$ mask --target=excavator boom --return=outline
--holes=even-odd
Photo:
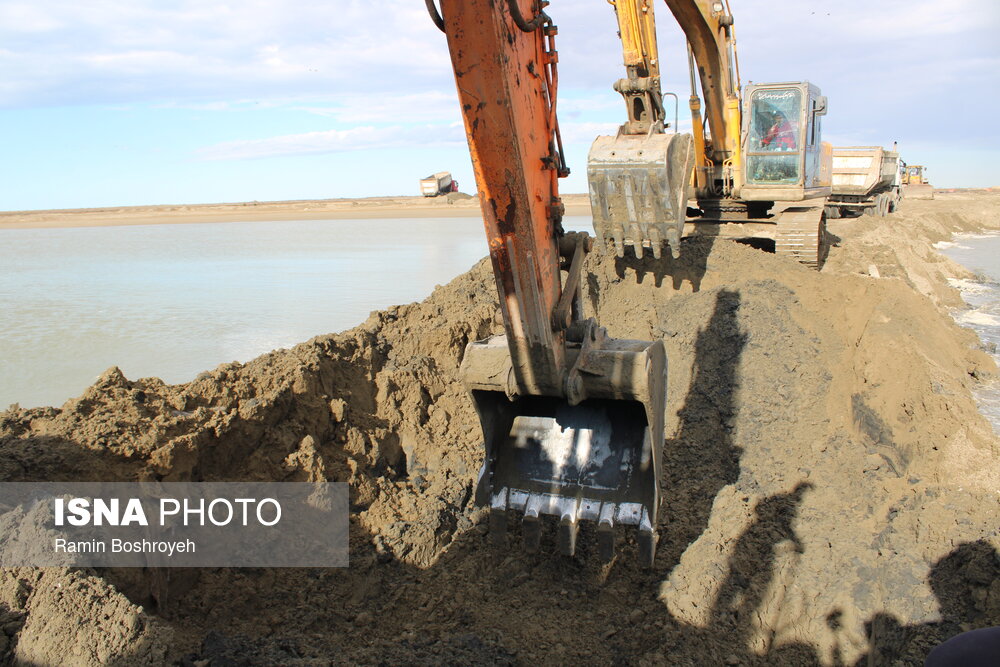
[[[740,158],[740,134],[741,128],[739,84],[732,16],[723,2],[716,0],[664,0],[685,34],[705,99],[705,115],[712,137],[711,147],[700,145],[697,160],[699,167],[731,161],[734,175],[738,178]],[[692,99],[697,97],[692,89]]]

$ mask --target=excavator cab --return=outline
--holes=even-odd
[[[817,87],[807,82],[747,85],[744,94],[743,125],[744,182],[740,196],[747,201],[799,201],[830,195],[832,167],[832,148],[821,140],[821,118],[826,112],[826,100]]]

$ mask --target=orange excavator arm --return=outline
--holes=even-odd
[[[558,176],[565,171],[556,136],[556,53],[552,46],[556,28],[531,15],[531,2],[522,2],[524,14],[518,16],[530,31],[519,29],[509,9],[521,9],[518,2],[479,0],[442,0],[441,8],[469,145],[481,200],[483,217],[518,387],[529,394],[559,395],[565,368],[563,330],[553,330],[551,318],[561,296],[559,240],[561,233],[562,205],[558,196]],[[540,25],[526,24],[534,18]]]
[[[476,486],[475,502],[490,509],[490,533],[495,543],[505,543],[509,513],[521,512],[525,547],[530,551],[538,550],[543,515],[558,519],[560,551],[573,556],[579,522],[589,520],[598,524],[599,551],[608,560],[613,553],[616,525],[624,524],[638,527],[641,562],[651,565],[655,548],[666,384],[666,361],[663,342],[610,339],[593,318],[582,319],[581,287],[584,256],[593,241],[584,233],[564,234],[557,179],[567,174],[556,120],[557,76],[556,28],[542,10],[546,3],[535,0],[442,0],[439,13],[432,0],[425,0],[435,22],[446,34],[474,170],[506,335],[468,344],[459,372],[473,399],[483,430],[486,455]]]

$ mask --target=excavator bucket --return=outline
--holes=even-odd
[[[618,256],[622,258],[626,244],[634,246],[636,255],[641,258],[645,247],[649,246],[655,259],[660,257],[663,242],[668,243],[674,257],[678,256],[687,207],[689,184],[694,162],[693,137],[688,134],[653,133],[641,135],[630,135],[619,133],[616,137],[600,136],[593,143],[588,156],[588,181],[595,233],[606,245],[613,242]]]
[[[463,379],[470,390],[483,428],[486,457],[478,478],[475,498],[478,505],[490,507],[490,533],[495,544],[505,544],[510,511],[523,517],[522,532],[526,550],[533,553],[540,548],[543,515],[556,517],[560,552],[571,556],[575,552],[579,525],[586,520],[597,524],[598,553],[606,561],[613,557],[618,524],[637,527],[640,562],[652,565],[657,539],[656,524],[660,498],[659,483],[666,390],[666,359],[662,341],[648,342],[605,338],[597,345],[584,350],[572,396],[580,402],[563,397],[510,395],[510,359],[504,335],[469,345],[462,367]],[[584,346],[567,343],[567,358],[576,363]]]

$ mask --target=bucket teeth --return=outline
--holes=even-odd
[[[662,247],[664,240],[660,233],[659,229],[655,226],[650,226],[649,233],[650,243],[654,259],[658,260],[661,259],[662,251]]]
[[[646,509],[643,509],[641,519],[639,523],[638,541],[639,561],[641,567],[648,568],[652,568],[654,563],[656,549],[658,541],[658,534],[652,523],[651,518]]]
[[[638,535],[638,541],[639,561],[642,568],[651,568],[654,563],[656,546],[658,541],[657,531],[640,529]]]
[[[596,543],[598,558],[603,562],[611,562],[614,558],[618,540],[619,524],[637,530],[638,558],[641,567],[648,568],[653,565],[658,536],[652,525],[648,509],[637,503],[618,503],[572,498],[550,494],[505,490],[493,497],[489,517],[489,532],[491,540],[497,546],[505,547],[507,543],[508,511],[521,513],[522,536],[525,552],[533,554],[540,552],[544,515],[558,519],[557,541],[559,553],[574,558],[582,522],[596,523]]]
[[[540,518],[543,500],[541,495],[533,494],[529,496],[524,509],[524,515],[522,523],[522,531],[524,542],[524,547],[527,552],[533,554],[538,552],[540,548],[542,524]]]
[[[524,548],[527,553],[533,554],[538,553],[540,548],[541,536],[541,522],[538,516],[533,516],[525,515],[522,522],[522,532],[524,543]]]
[[[600,559],[605,562],[610,562],[614,556],[616,539],[615,526],[615,507],[610,504],[605,504],[601,508],[598,520],[598,550]]]
[[[614,525],[612,523],[603,521],[598,525],[597,534],[598,550],[599,558],[604,562],[609,562],[613,559],[615,551],[616,537]]]
[[[506,510],[493,508],[490,512],[489,517],[489,532],[490,538],[493,544],[499,547],[506,547],[507,517]]]
[[[559,548],[562,555],[573,557],[575,554],[576,544],[579,525],[575,517],[565,516],[560,520],[559,533]]]
[[[598,550],[600,559],[605,562],[610,562],[614,557],[616,541],[615,520],[615,506],[608,504],[602,506],[598,519]]]
[[[624,258],[625,248],[625,236],[624,231],[621,226],[617,226],[612,233],[613,240],[617,258]]]
[[[632,240],[636,257],[641,260],[643,256],[643,242],[642,244],[643,234],[638,223],[632,222],[629,227],[629,233]]]

